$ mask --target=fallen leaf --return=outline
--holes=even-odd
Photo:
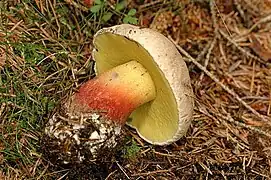
[[[264,122],[260,121],[253,120],[252,118],[248,118],[242,117],[242,118],[245,122],[246,124],[251,126],[260,127],[264,126],[266,124]]]
[[[140,25],[145,27],[149,27],[149,26],[151,22],[152,17],[149,15],[143,15],[145,16],[141,16],[140,19]]]
[[[84,4],[89,8],[93,6],[94,2],[94,0],[84,0]]]
[[[246,123],[248,125],[259,127],[263,126],[264,124],[264,123],[259,121],[247,120]]]
[[[271,33],[258,33],[260,34],[253,33],[250,37],[252,42],[250,46],[254,52],[260,56],[260,58],[261,58],[266,61],[271,61],[271,37],[270,35]]]
[[[261,102],[259,102],[251,104],[251,107],[257,111],[263,112],[263,113],[267,112],[268,107],[267,106],[266,104]]]

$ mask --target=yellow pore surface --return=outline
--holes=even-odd
[[[130,116],[131,120],[127,123],[136,129],[141,137],[150,142],[163,143],[173,138],[177,131],[179,118],[178,113],[176,100],[169,84],[150,54],[141,46],[135,42],[128,39],[122,36],[109,33],[104,33],[97,36],[95,40],[95,46],[97,50],[94,54],[94,58],[96,62],[96,68],[98,75],[115,67],[133,60],[138,62],[146,68],[152,79],[155,84],[156,91],[156,95],[155,99],[138,107]]]

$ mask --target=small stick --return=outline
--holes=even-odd
[[[1,96],[8,97],[16,97],[16,95],[15,94],[1,93],[0,94],[0,98]]]
[[[269,22],[270,20],[271,22],[271,14],[263,18],[258,21],[250,28],[248,32],[246,32],[247,34],[253,31],[258,25]]]
[[[270,93],[269,104],[267,112],[267,116],[270,115],[271,115],[271,90]]]
[[[6,103],[2,103],[0,107],[0,117],[1,117],[5,109],[6,105]],[[1,122],[1,121],[0,120],[0,122]],[[3,125],[3,122],[2,123]]]
[[[233,123],[240,127],[245,128],[249,130],[253,131],[266,136],[270,138],[271,138],[271,134],[268,133],[258,128],[253,127],[240,122],[235,120],[231,117],[229,113],[227,113],[227,116],[220,114],[222,113],[215,112],[211,110],[206,108],[206,110],[205,111],[200,108],[198,108],[198,111],[203,114],[209,117],[210,118],[215,120],[217,118],[213,117],[215,116],[222,119],[227,121],[231,123]],[[240,137],[239,138],[242,140]]]
[[[215,36],[212,41],[209,48],[208,49],[208,54],[207,52],[204,64],[205,68],[208,66],[210,58],[210,56],[214,48],[216,43],[217,43],[217,38],[219,38],[220,34],[219,36],[218,29],[218,24],[215,8],[216,5],[214,0],[210,0],[209,4],[211,11],[212,18],[214,30]],[[199,79],[200,79],[198,83],[200,83],[202,80],[204,76],[204,72],[202,72]]]
[[[89,11],[90,10],[86,7],[80,4],[75,2],[76,1],[65,0],[66,3],[70,5],[73,5],[74,7],[79,9],[85,12]]]
[[[203,60],[203,58],[210,48],[211,45],[213,41],[208,41],[207,45],[204,47],[204,48],[199,54],[196,59],[196,61],[200,61],[202,58]]]
[[[153,6],[164,1],[165,0],[155,0],[157,1],[152,1],[148,3],[146,3],[143,5],[139,6],[139,9],[147,8],[151,6]]]
[[[210,174],[213,175],[212,171],[202,162],[200,161],[197,163]]]
[[[169,154],[163,153],[153,150],[152,151],[152,152],[158,155],[162,156],[171,157],[177,159],[181,158],[181,156],[178,156],[174,154]]]
[[[226,24],[224,19],[221,14],[218,7],[217,6],[215,2],[215,0],[212,0],[210,1],[211,11],[215,12],[214,11],[214,6],[215,6],[218,13],[227,31],[231,36],[231,33]],[[217,22],[219,21],[215,20],[215,24],[214,24],[217,30],[220,29],[218,27],[218,23]],[[212,13],[212,18],[214,19],[215,18],[216,20],[216,16],[213,16],[216,14]],[[217,31],[214,32],[217,33]]]
[[[241,6],[238,1],[239,0],[234,0],[234,5],[235,3],[236,8],[238,11],[240,15],[244,21],[247,21],[247,18],[244,12],[241,7]]]
[[[256,64],[254,60],[253,63],[252,75],[250,87],[250,93],[252,94],[254,88],[255,78],[255,64]]]
[[[261,59],[247,51],[241,47],[233,40],[224,32],[220,29],[219,30],[220,34],[231,43],[235,46],[236,46],[236,48],[248,57],[249,57],[258,61],[261,63],[265,64],[267,62],[265,62]]]
[[[239,126],[253,131],[266,136],[270,138],[271,138],[271,134],[267,133],[268,132],[263,131],[260,129],[250,126],[247,125],[243,123],[237,121],[232,118],[229,114],[226,116],[223,115],[219,113],[216,113],[217,116],[225,120],[235,124]]]
[[[144,147],[144,144],[139,137],[132,132],[130,131],[127,132],[131,135],[132,135],[135,140],[139,143],[141,147]]]
[[[208,66],[210,58],[211,53],[217,41],[217,40],[216,36],[211,43],[210,48],[209,47],[208,52],[205,59],[204,66],[206,68]],[[201,82],[204,76],[204,72],[202,72],[200,76],[200,81],[198,82]]]
[[[64,177],[68,175],[69,172],[65,173],[64,175],[57,179],[58,180],[64,179]]]
[[[215,7],[216,5],[214,0],[210,0],[209,4],[211,11],[211,15],[213,23],[213,25],[215,29],[215,34],[218,34],[218,23],[216,15]],[[216,6],[218,13],[220,13],[217,7]]]
[[[61,27],[58,19],[57,13],[55,11],[56,8],[54,7],[51,1],[48,1],[50,7],[55,18],[55,21],[58,28],[57,33],[58,31],[58,38],[60,38]]]
[[[172,171],[172,168],[171,168],[167,170],[159,170],[151,171],[144,173],[133,174],[132,176],[147,176],[155,174],[167,173]]]
[[[252,169],[251,168],[251,172],[252,172],[263,177],[270,178],[270,176],[268,175],[263,174]]]
[[[218,78],[216,77],[211,73],[203,66],[199,63],[192,57],[183,49],[169,36],[169,38],[175,45],[179,51],[183,54],[192,62],[201,70],[207,75],[215,82],[220,86],[227,92],[232,95],[235,99],[250,111],[260,119],[267,121],[267,120],[264,116],[259,113],[254,109],[251,107],[244,101],[232,90],[227,86],[220,82]]]
[[[120,163],[116,162],[117,165],[127,178],[127,179],[131,179],[130,178],[124,170],[122,166],[118,164]]]
[[[105,180],[109,180],[110,176],[111,176],[116,173],[117,170],[116,170],[112,172],[105,178]]]

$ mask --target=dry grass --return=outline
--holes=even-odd
[[[138,8],[137,15],[141,26],[153,28],[168,36],[177,46],[187,62],[189,68],[195,94],[196,106],[192,125],[187,135],[179,141],[166,147],[157,147],[146,143],[138,137],[134,131],[128,128],[126,130],[129,139],[126,146],[132,157],[116,157],[116,161],[98,176],[104,179],[257,179],[271,179],[271,35],[271,4],[269,0],[193,1],[186,0],[172,1],[162,1],[146,1],[144,5],[131,1],[127,8]],[[91,42],[92,35],[101,27],[120,23],[124,15],[117,13],[108,23],[102,23],[99,17],[93,15],[79,1],[37,0],[33,1],[21,0],[12,0],[1,2],[0,40],[0,64],[1,68],[0,87],[0,153],[1,179],[66,179],[69,175],[69,170],[63,169],[58,171],[51,169],[52,165],[43,159],[39,151],[39,138],[43,124],[46,120],[50,111],[63,97],[67,96],[83,82],[92,77]],[[110,6],[104,11],[110,10],[116,1],[110,1]]]

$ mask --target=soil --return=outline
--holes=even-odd
[[[270,20],[271,12],[271,0],[231,0],[227,1],[219,0],[176,0],[172,1],[128,0],[127,9],[135,8],[139,26],[151,28],[158,31],[173,40],[182,55],[188,67],[194,92],[195,106],[193,120],[187,134],[182,139],[168,146],[154,146],[142,140],[133,129],[125,126],[123,135],[125,136],[115,149],[106,149],[99,154],[98,161],[86,161],[82,163],[60,164],[55,161],[58,157],[51,153],[43,143],[51,145],[49,139],[43,139],[40,144],[39,156],[35,156],[24,147],[30,147],[27,137],[34,141],[42,136],[32,132],[25,133],[22,129],[22,135],[17,137],[7,130],[8,125],[1,127],[1,131],[9,147],[4,150],[12,153],[17,147],[15,143],[16,138],[24,145],[20,153],[35,160],[32,164],[18,158],[12,159],[6,153],[0,166],[7,170],[3,173],[7,177],[26,179],[42,177],[46,179],[152,179],[184,180],[189,179],[271,179],[271,24]],[[9,1],[8,8],[14,11],[16,15],[5,15],[8,31],[14,30],[14,34],[9,41],[17,42],[23,32],[27,32],[26,38],[31,34],[41,34],[35,40],[48,48],[57,49],[65,48],[69,53],[59,57],[53,52],[43,52],[47,58],[34,69],[30,68],[21,73],[33,82],[45,87],[44,93],[51,97],[66,96],[82,82],[93,76],[91,54],[92,46],[91,42],[92,34],[102,27],[120,24],[123,14],[118,14],[103,25],[94,21],[89,22],[85,20],[91,16],[83,1],[76,0],[72,1],[66,0],[54,6],[64,7],[69,11],[68,20],[65,25],[59,25],[60,17],[68,15],[60,11],[53,13],[48,1],[33,0],[34,6],[26,6],[30,8],[39,9],[38,13],[53,21],[34,24],[25,19],[29,9],[25,8],[15,11],[16,7],[20,0]],[[12,65],[9,70],[19,70],[26,60],[22,58],[16,51],[11,48],[6,50],[11,56],[4,61],[0,56],[0,66]],[[0,123],[7,122],[6,118],[9,112],[15,109],[21,110],[19,105],[11,103],[0,110]],[[52,74],[46,74],[41,80],[39,76],[30,76],[33,71],[44,72],[47,67]],[[20,128],[18,122],[10,122],[12,132]],[[131,156],[127,156],[127,147],[137,152]],[[66,39],[59,40],[60,34],[65,30],[69,33],[64,33]],[[66,81],[60,86],[52,86],[62,80]],[[118,1],[110,0],[110,5],[114,6]],[[57,76],[54,72],[66,72]],[[47,119],[42,116],[41,125]],[[93,5],[91,1],[86,1],[89,6]],[[54,63],[52,68],[45,65]],[[71,29],[69,22],[76,27]],[[16,90],[11,88],[11,94]],[[60,13],[54,17],[54,13]],[[57,150],[63,150],[53,146]],[[0,169],[0,177],[3,175]]]

